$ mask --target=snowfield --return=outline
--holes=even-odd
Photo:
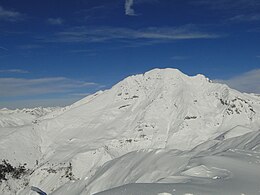
[[[188,76],[175,69],[155,69],[143,74],[128,77],[108,90],[100,91],[64,108],[53,109],[35,114],[26,114],[16,111],[0,110],[0,158],[2,159],[0,179],[0,194],[6,194],[32,195],[36,193],[31,190],[31,186],[36,186],[48,194],[55,195],[88,195],[92,194],[109,195],[125,194],[162,195],[222,195],[255,195],[260,194],[260,99],[258,95],[241,93],[222,84],[214,83],[202,75]]]

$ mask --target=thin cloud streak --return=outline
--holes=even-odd
[[[65,93],[74,92],[75,90],[87,88],[92,87],[98,87],[97,83],[81,81],[80,80],[76,80],[63,77],[52,77],[48,78],[29,79],[21,78],[0,78],[0,97],[7,97],[28,96],[46,94],[54,94]]]
[[[83,42],[93,42],[98,43],[110,41],[118,41],[122,42],[133,41],[154,41],[154,43],[158,43],[168,41],[180,40],[197,39],[213,39],[223,37],[223,35],[213,33],[203,32],[198,29],[193,25],[186,25],[178,27],[153,27],[138,29],[125,28],[107,27],[91,27],[93,28],[83,26],[79,27],[75,27],[62,32],[56,33],[53,37],[47,38],[43,38],[42,41],[49,42],[74,43]]]
[[[64,22],[65,21],[61,18],[49,18],[47,21],[48,24],[53,25],[62,25]]]
[[[29,73],[29,71],[20,69],[7,69],[3,70],[0,70],[0,73],[21,73],[22,74]]]
[[[239,10],[245,10],[249,9],[253,10],[260,6],[260,1],[258,0],[220,0],[216,1],[210,0],[195,0],[191,1],[192,4],[201,6],[202,5],[206,6],[211,9],[218,10],[228,10],[232,9]]]
[[[76,12],[77,13],[83,13],[89,15],[87,14],[92,14],[98,12],[99,12],[103,9],[104,9],[108,8],[104,5],[97,5],[99,6],[95,6],[87,9],[83,9]]]
[[[0,20],[5,21],[11,22],[15,22],[21,20],[23,16],[24,15],[16,11],[7,10],[5,9],[1,6],[0,7]]]
[[[90,55],[96,55],[96,53],[97,55],[96,50],[88,49],[76,49],[68,51],[68,53],[84,53]]]
[[[241,14],[243,15],[237,15],[231,18],[229,18],[229,21],[238,22],[249,22],[260,21],[260,14],[253,14],[247,15]]]
[[[222,83],[226,84],[232,88],[236,89],[242,92],[253,93],[255,93],[260,94],[260,69],[256,69],[250,71],[234,77],[226,80],[215,80],[215,82]]]
[[[4,47],[1,47],[0,45],[0,49],[3,50],[8,51],[8,49]]]
[[[43,48],[43,45],[31,44],[26,44],[24,45],[20,45],[16,47],[23,50],[37,49],[42,48]]]

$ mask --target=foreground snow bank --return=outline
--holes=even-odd
[[[210,144],[201,144],[200,149],[204,148],[204,150],[199,152],[196,150],[183,152],[176,150],[168,150],[164,149],[135,151],[110,161],[106,163],[98,170],[94,176],[89,179],[82,180],[72,183],[68,183],[53,193],[51,195],[57,195],[62,194],[66,195],[73,194],[83,195],[88,194],[94,194],[97,192],[108,189],[107,191],[96,193],[102,195],[123,194],[127,195],[133,194],[156,195],[161,193],[186,194],[214,195],[225,194],[235,195],[238,194],[258,194],[260,191],[260,159],[260,152],[259,148],[260,142],[260,132],[254,132],[242,136],[229,139],[224,142],[219,142],[214,145],[214,150]],[[239,139],[241,145],[237,145]],[[244,147],[240,146],[244,143]]]

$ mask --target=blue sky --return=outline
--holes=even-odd
[[[0,108],[7,107],[11,108],[20,107],[67,105],[95,91],[106,89],[129,75],[145,72],[153,68],[163,68],[168,67],[177,68],[188,75],[203,74],[210,78],[230,85],[230,86],[245,92],[260,93],[260,0],[254,0],[124,0],[23,0],[0,0]]]

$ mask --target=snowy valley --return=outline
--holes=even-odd
[[[243,93],[230,88],[226,85],[213,82],[202,75],[188,76],[175,69],[155,69],[145,73],[128,77],[108,90],[100,91],[64,108],[42,108],[18,110],[13,111],[5,109],[0,110],[0,158],[2,162],[1,167],[0,194],[7,195],[12,194],[27,195],[37,194],[30,189],[34,185],[50,195],[88,195],[94,194],[107,195],[127,194],[160,195],[234,195],[241,194],[256,195],[260,193],[260,97],[256,95]]]

